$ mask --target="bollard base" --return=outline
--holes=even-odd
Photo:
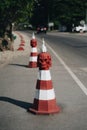
[[[30,108],[27,110],[34,114],[38,115],[42,115],[40,114],[44,115],[55,114],[60,112],[61,110],[62,109],[58,106],[55,110],[45,111],[41,111],[31,108]]]

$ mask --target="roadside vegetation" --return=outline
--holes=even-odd
[[[67,28],[67,31],[71,31],[72,30],[72,26],[74,26],[78,25],[81,20],[84,20],[87,24],[87,0],[50,0],[13,0],[0,0],[0,49],[1,51],[9,49],[9,50],[13,50],[12,44],[15,38],[14,37],[12,33],[12,30],[17,28],[16,27],[21,23],[26,23],[27,25],[31,25],[34,29],[39,25],[48,25],[49,23],[54,24],[54,29],[57,29],[62,26]],[[26,25],[25,26],[26,28]]]

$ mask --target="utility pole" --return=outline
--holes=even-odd
[[[85,22],[87,25],[87,8],[86,11]]]

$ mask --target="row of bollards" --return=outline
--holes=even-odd
[[[20,51],[24,51],[25,41],[23,37],[19,32],[18,34],[21,40],[21,42],[17,50]]]
[[[35,37],[34,32],[32,38],[30,42],[31,48],[30,58],[28,66],[30,68],[34,68],[38,67],[39,68],[38,77],[36,85],[36,92],[33,103],[33,107],[28,109],[30,110],[29,111],[34,113],[37,114],[47,114],[56,113],[60,112],[60,108],[61,107],[57,106],[56,100],[55,93],[53,86],[50,72],[49,68],[51,67],[52,63],[51,56],[47,51],[47,50],[44,39],[43,40],[42,49],[41,47],[41,51],[39,54],[37,51],[37,41]]]
[[[30,43],[31,47],[31,51],[30,56],[28,67],[31,68],[36,68],[37,66],[37,58],[38,54],[37,49],[37,41],[35,37],[34,32],[31,40]]]

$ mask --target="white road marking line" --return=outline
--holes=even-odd
[[[60,62],[68,72],[77,84],[82,90],[85,94],[86,96],[87,94],[87,89],[79,79],[72,71],[65,63],[55,51],[47,44],[47,45],[49,48]]]

